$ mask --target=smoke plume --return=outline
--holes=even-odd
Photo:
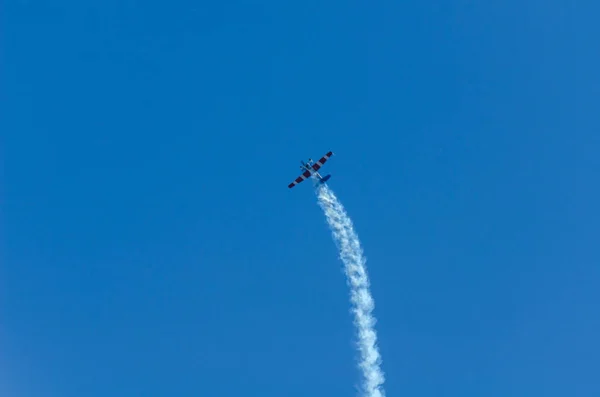
[[[317,189],[318,203],[324,212],[334,240],[339,250],[350,290],[350,295],[355,326],[357,331],[357,345],[360,355],[359,367],[363,375],[362,390],[364,397],[384,397],[385,393],[382,386],[384,382],[384,375],[381,369],[381,358],[377,345],[377,337],[375,329],[376,321],[372,313],[374,306],[374,301],[369,290],[369,281],[366,269],[366,263],[358,236],[354,230],[352,222],[344,208],[331,189],[324,185],[320,185]]]

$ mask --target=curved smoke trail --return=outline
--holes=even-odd
[[[374,327],[376,321],[372,313],[374,306],[374,301],[369,290],[369,281],[365,265],[366,261],[359,240],[352,223],[344,208],[335,195],[327,186],[322,185],[317,188],[318,203],[324,212],[334,240],[340,252],[340,257],[345,267],[345,272],[350,288],[351,303],[358,339],[357,344],[360,354],[360,361],[359,366],[362,371],[363,378],[363,392],[366,397],[384,397],[385,393],[382,386],[384,382],[384,376],[380,367],[381,359],[377,344],[377,335]]]

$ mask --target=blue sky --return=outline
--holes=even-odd
[[[598,228],[600,125],[597,113],[600,92],[597,5],[549,1],[454,2],[223,2],[53,1],[5,1],[1,15],[1,97],[3,258],[0,264],[0,395],[14,397],[45,396],[339,396],[354,395],[358,377],[346,286],[336,252],[310,186],[285,187],[297,176],[299,161],[333,150],[336,154],[325,170],[333,175],[329,183],[352,215],[368,259],[388,396],[599,396],[600,345]]]

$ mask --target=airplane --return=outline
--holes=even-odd
[[[317,172],[329,158],[334,154],[331,150],[326,154],[315,163],[309,158],[307,163],[301,161],[300,169],[305,171],[297,178],[293,182],[288,185],[288,188],[291,188],[300,183],[311,176],[317,179],[319,184],[325,183],[332,176],[330,175],[322,176]]]

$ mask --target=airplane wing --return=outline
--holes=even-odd
[[[291,188],[300,183],[311,176],[310,170],[309,172],[308,170],[303,173],[290,184],[289,183],[288,188]]]
[[[316,171],[320,169],[323,165],[333,154],[333,153],[334,152],[330,151],[326,154],[315,163],[312,166],[312,168]]]

